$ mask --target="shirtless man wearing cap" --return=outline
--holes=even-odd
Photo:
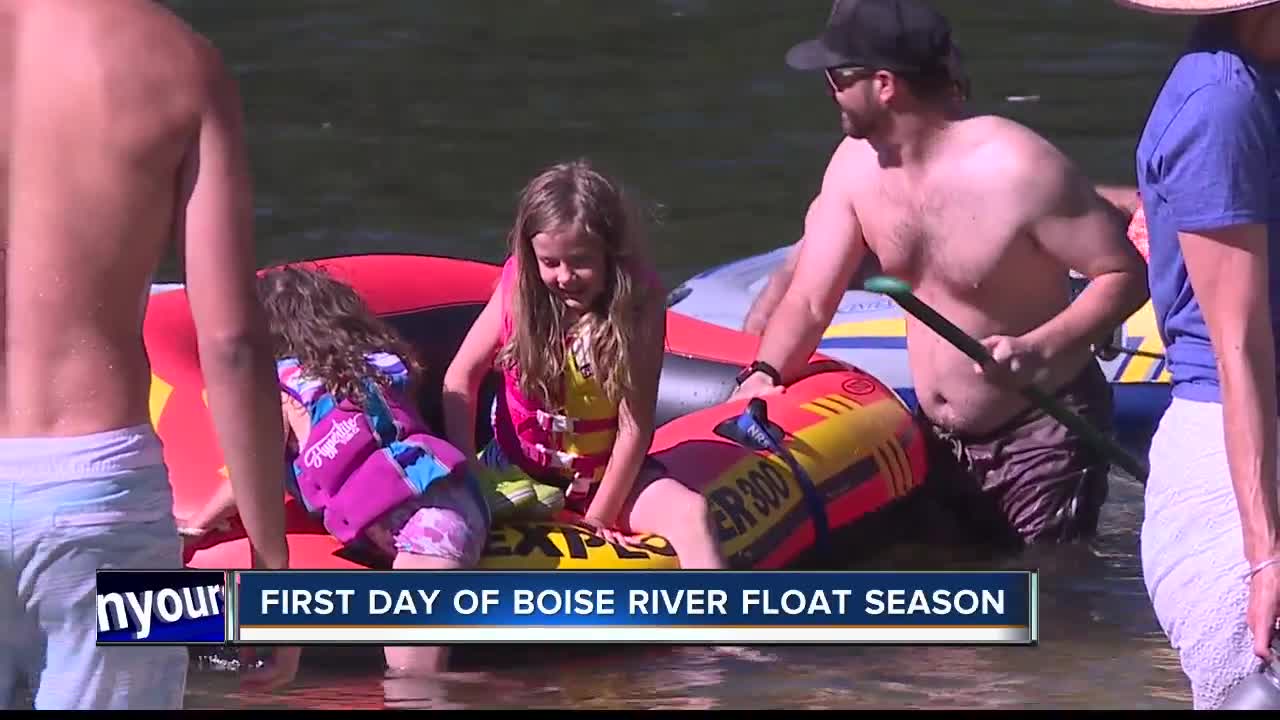
[[[870,252],[885,272],[907,280],[921,298],[989,348],[996,362],[984,369],[911,317],[907,324],[908,354],[930,450],[930,488],[986,543],[1065,542],[1093,535],[1107,491],[1108,460],[1085,441],[1025,401],[1015,388],[1034,382],[1105,431],[1111,427],[1111,391],[1089,347],[1147,301],[1143,260],[1126,239],[1124,223],[1062,153],[1027,128],[998,116],[964,117],[955,106],[947,61],[952,47],[948,21],[918,0],[859,0],[832,17],[821,37],[795,46],[786,59],[795,69],[825,72],[847,136],[833,153],[819,193],[808,210],[793,279],[764,331],[755,362],[742,373],[736,399],[775,392],[798,374],[816,346],[856,268]],[[1091,279],[1087,289],[1071,303],[1069,271],[1074,269]]]
[[[0,237],[0,626],[0,704],[11,707],[19,676],[25,677],[37,709],[181,709],[189,655],[183,647],[98,647],[95,590],[98,569],[180,569],[183,560],[162,449],[148,418],[150,372],[140,333],[152,275],[172,242],[181,247],[210,410],[259,567],[288,567],[282,507],[282,427],[270,344],[255,296],[251,193],[237,90],[214,48],[158,4],[143,0],[0,0],[0,172],[7,222]],[[286,649],[260,678],[270,683],[288,680],[297,669],[297,649]]]

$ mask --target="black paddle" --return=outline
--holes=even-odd
[[[975,361],[985,365],[993,361],[985,347],[915,296],[906,282],[890,276],[875,276],[863,283],[866,290],[890,296],[905,310],[920,320]],[[1030,401],[1093,444],[1123,469],[1145,484],[1148,474],[1147,466],[1128,452],[1110,437],[1102,433],[1081,417],[1060,404],[1057,399],[1034,386],[1026,386],[1021,392]]]

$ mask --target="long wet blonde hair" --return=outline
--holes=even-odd
[[[508,235],[508,245],[518,264],[518,283],[510,303],[512,334],[495,358],[499,368],[517,368],[521,393],[552,406],[563,401],[561,390],[567,363],[567,335],[571,333],[585,339],[597,381],[611,403],[620,403],[631,383],[631,370],[643,311],[652,289],[636,274],[642,259],[640,222],[622,188],[599,172],[585,159],[551,166],[531,180],[521,192],[513,225]],[[561,230],[575,231],[602,244],[605,258],[605,283],[598,300],[571,326],[567,326],[567,309],[562,300],[551,293],[541,281],[531,240],[536,234]]]

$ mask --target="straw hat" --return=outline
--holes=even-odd
[[[1226,13],[1254,8],[1274,3],[1280,0],[1115,0],[1119,5],[1134,9],[1158,14],[1203,15]]]

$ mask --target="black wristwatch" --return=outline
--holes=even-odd
[[[769,376],[775,386],[780,386],[783,384],[781,374],[778,370],[768,363],[761,361],[755,361],[741,371],[736,378],[736,384],[739,386],[754,373],[759,372],[763,373]]]

